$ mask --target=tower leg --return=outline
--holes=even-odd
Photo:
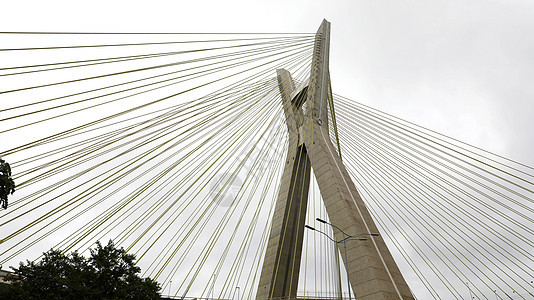
[[[312,130],[307,131],[305,144],[309,150],[309,155],[324,203],[331,223],[337,226],[347,233],[353,235],[361,233],[377,233],[378,230],[357,190],[328,135],[327,128],[309,120],[311,124],[304,125]],[[344,263],[348,267],[350,283],[357,299],[413,299],[411,292],[381,236],[368,236],[366,241],[350,241],[346,242],[347,259],[342,255]],[[334,229],[335,240],[342,240],[344,236],[339,230]]]
[[[298,282],[307,205],[311,167],[306,148],[299,139],[294,118],[294,109],[289,95],[293,88],[289,73],[284,70],[278,70],[278,78],[282,95],[289,135],[289,147],[284,172],[272,222],[270,236],[264,261],[257,295],[257,299],[279,299],[283,297],[296,297]]]
[[[305,142],[326,209],[331,222],[348,234],[353,235],[364,233],[377,233],[378,230],[347,171],[336,149],[330,139],[328,127],[329,107],[328,100],[332,98],[330,87],[329,62],[330,23],[324,20],[316,35],[311,73],[307,93],[307,108],[303,127]],[[413,299],[411,292],[381,236],[369,236],[367,241],[347,241],[347,258],[343,257],[344,262],[348,269],[348,275],[352,288],[358,299]],[[335,238],[339,241],[345,237],[339,230],[334,229]]]

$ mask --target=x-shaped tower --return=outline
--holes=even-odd
[[[329,61],[330,23],[324,19],[316,35],[309,81],[296,87],[289,72],[285,70],[277,70],[277,74],[289,136],[289,144],[286,162],[272,223],[271,230],[256,299],[295,299],[297,291],[311,171],[312,166],[330,221],[349,234],[379,232],[347,171],[335,146],[331,141],[328,128],[329,105],[333,111],[333,100],[330,86]],[[347,259],[343,258],[348,270],[350,283],[358,299],[413,299],[413,296],[381,236],[369,236],[369,240],[347,244]],[[341,232],[334,230],[335,240],[344,238]],[[306,104],[305,112],[302,108]]]

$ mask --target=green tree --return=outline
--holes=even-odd
[[[12,194],[15,190],[15,184],[11,176],[11,170],[10,165],[6,162],[0,158],[0,204],[2,208],[7,209],[8,203],[8,195]]]
[[[127,254],[123,248],[117,249],[111,240],[108,245],[102,246],[98,241],[95,249],[91,249],[91,255],[88,259],[75,252],[65,255],[57,250],[50,250],[44,253],[43,259],[36,263],[29,261],[20,263],[19,268],[13,268],[14,275],[11,286],[2,288],[4,295],[0,295],[0,299],[160,299],[160,285],[152,279],[139,277],[140,268],[135,263],[135,255]]]

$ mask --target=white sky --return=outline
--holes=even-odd
[[[1,31],[122,31],[217,32],[315,32],[323,17],[332,22],[331,69],[333,87],[335,92],[409,120],[533,166],[534,160],[528,149],[534,135],[531,123],[534,105],[534,2],[517,0],[507,1],[331,1],[232,1],[7,1],[2,4],[3,13],[0,22]]]

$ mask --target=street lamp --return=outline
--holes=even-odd
[[[238,286],[236,286],[237,296],[237,300],[241,299],[240,298],[240,287]]]
[[[350,285],[348,267],[348,260],[346,248],[346,241],[351,240],[361,240],[359,241],[367,240],[367,238],[358,238],[361,236],[379,236],[379,233],[362,233],[354,235],[350,235],[346,233],[341,229],[335,225],[328,222],[319,218],[316,218],[317,221],[324,224],[328,224],[337,229],[343,234],[343,238],[341,240],[337,241],[333,239],[325,233],[310,226],[306,225],[305,224],[305,228],[318,232],[324,235],[329,239],[335,243],[338,244],[342,242],[344,247],[345,261],[345,265],[347,276],[348,292],[349,296],[349,300],[351,300]]]

